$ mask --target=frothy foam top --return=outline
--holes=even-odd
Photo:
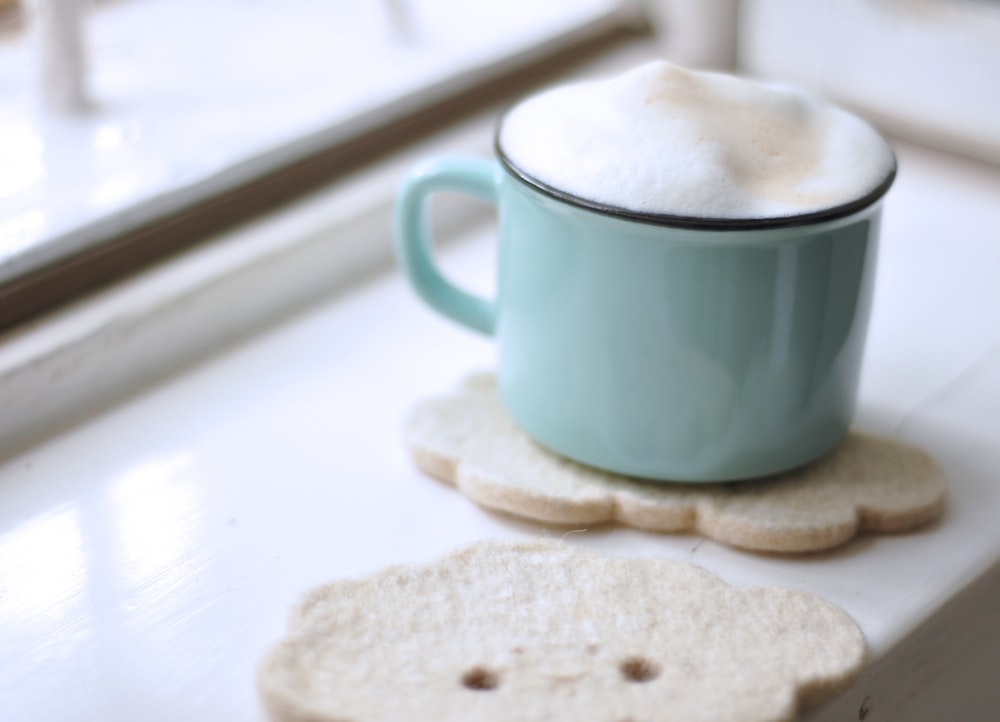
[[[636,212],[713,219],[749,219],[792,216],[824,210],[860,199],[879,187],[896,164],[890,147],[869,124],[816,96],[797,90],[721,74],[686,70],[666,62],[652,62],[612,79],[561,86],[522,101],[505,116],[498,142],[503,153],[519,171],[540,182],[581,199]]]

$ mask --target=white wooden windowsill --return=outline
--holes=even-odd
[[[0,465],[0,703],[4,722],[82,719],[261,719],[252,681],[256,663],[282,632],[287,610],[304,591],[327,580],[368,573],[391,563],[425,561],[476,539],[560,536],[560,531],[484,511],[412,468],[398,439],[399,418],[415,399],[445,390],[463,373],[492,365],[492,343],[457,328],[424,308],[394,270],[266,328],[247,322],[245,340],[97,413],[82,411],[76,424],[31,447],[27,438],[8,437],[9,449],[22,448]],[[900,144],[901,175],[887,203],[873,320],[864,371],[858,426],[921,444],[940,460],[952,480],[952,502],[942,522],[914,534],[864,537],[835,552],[800,558],[756,556],[691,536],[662,536],[607,525],[569,536],[570,541],[613,555],[664,556],[698,563],[736,585],[777,584],[812,590],[846,609],[861,625],[873,650],[867,673],[853,688],[807,717],[813,722],[856,719],[864,704],[867,720],[988,720],[1000,704],[994,678],[1000,658],[1000,426],[995,422],[1000,403],[1000,242],[1000,170]],[[171,344],[199,346],[182,328],[156,346],[140,342],[151,318],[169,330],[173,313],[239,314],[288,285],[263,282],[331,259],[305,252],[294,264],[247,276],[257,282],[176,303],[134,309],[147,323],[89,327],[122,352],[112,372],[128,377],[132,365],[155,364]],[[476,288],[489,288],[495,253],[488,225],[442,253],[449,272]],[[64,393],[88,394],[79,384],[108,383],[86,354],[45,367],[49,383]],[[249,243],[278,243],[281,232],[248,229]],[[31,401],[8,396],[14,408],[29,414]],[[44,386],[34,387],[38,400],[51,403]]]

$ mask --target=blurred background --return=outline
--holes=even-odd
[[[220,228],[266,210],[490,104],[499,107],[521,92],[614,45],[644,42],[666,57],[689,66],[730,70],[809,86],[859,111],[891,135],[1000,165],[1000,0],[578,0],[367,0],[0,0],[0,330],[210,236]]]

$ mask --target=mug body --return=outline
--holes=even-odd
[[[787,227],[740,229],[685,228],[621,217],[572,204],[539,190],[505,168],[496,188],[500,238],[495,327],[499,348],[499,389],[502,402],[517,424],[544,447],[585,464],[632,476],[676,481],[718,481],[759,477],[795,468],[820,456],[841,442],[852,419],[871,298],[881,201],[842,218]]]

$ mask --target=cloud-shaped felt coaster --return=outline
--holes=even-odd
[[[918,449],[893,440],[852,432],[837,450],[809,466],[762,480],[717,484],[677,484],[645,481],[608,473],[569,461],[535,444],[512,421],[499,402],[492,375],[484,374],[468,378],[457,392],[417,404],[404,423],[404,437],[415,463],[426,473],[455,486],[468,497],[485,506],[535,520],[562,525],[589,525],[613,520],[642,529],[663,532],[696,532],[727,544],[756,551],[803,552],[827,549],[843,543],[861,531],[898,532],[915,528],[937,518],[944,508],[947,488],[943,472],[933,459]]]
[[[714,722],[770,722],[793,719],[799,706],[819,701],[850,681],[862,665],[866,646],[858,627],[842,610],[810,593],[778,588],[732,588],[704,570],[684,563],[661,559],[611,559],[577,549],[561,541],[521,543],[482,542],[429,565],[392,567],[366,579],[336,582],[312,591],[292,614],[286,638],[268,654],[259,668],[258,689],[272,720],[312,722],[508,722],[680,720]]]

